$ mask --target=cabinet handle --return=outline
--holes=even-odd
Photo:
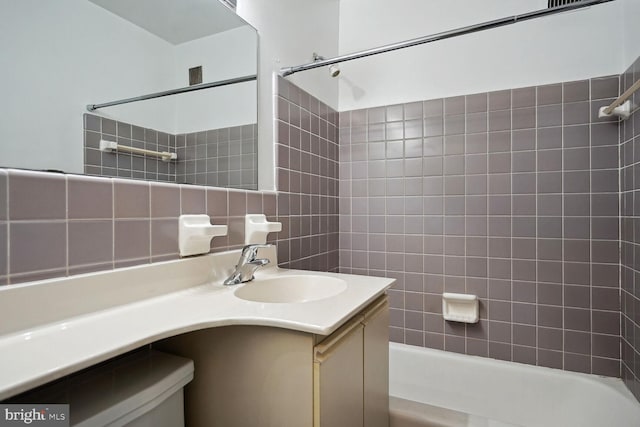
[[[314,362],[321,363],[330,357],[332,351],[345,339],[359,328],[359,329],[363,328],[364,315],[357,315],[346,324],[314,347]]]
[[[366,326],[370,320],[376,316],[379,312],[387,308],[388,304],[388,299],[387,295],[383,295],[379,298],[367,308],[363,316],[364,317],[363,321],[363,325]]]

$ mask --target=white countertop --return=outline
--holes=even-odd
[[[183,333],[206,328],[233,325],[258,325],[284,328],[321,335],[328,335],[384,292],[393,283],[394,279],[296,270],[285,270],[274,267],[262,268],[255,275],[257,281],[235,286],[222,286],[221,281],[227,277],[238,256],[238,251],[193,258],[7,287],[0,290],[0,400],[4,399],[154,341]],[[278,275],[318,275],[338,277],[348,282],[346,290],[332,297],[301,303],[261,303],[244,300],[233,295],[239,286],[258,285],[260,280]],[[275,250],[266,250],[265,256],[275,261]]]

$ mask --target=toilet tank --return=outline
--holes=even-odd
[[[144,350],[134,354],[98,365],[49,385],[44,386],[9,400],[16,403],[69,404],[70,426],[81,427],[125,426],[130,427],[184,427],[183,387],[193,379],[194,366],[192,360],[153,350]]]

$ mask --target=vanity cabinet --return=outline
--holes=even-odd
[[[314,427],[351,426],[388,427],[388,392],[389,388],[388,377],[388,327],[389,323],[387,298],[373,304],[338,330],[319,343],[314,348]],[[363,408],[358,412],[353,408]]]
[[[314,348],[313,380],[314,392],[314,403],[313,407],[314,427],[345,426],[363,426],[364,402],[363,373],[364,359],[363,355],[364,329],[361,315],[351,321]],[[361,407],[363,410],[354,410]]]
[[[364,313],[363,375],[364,427],[389,427],[389,312],[387,299],[385,298],[372,305],[370,310]]]
[[[247,426],[284,427],[388,427],[388,299],[384,295],[328,336],[317,335],[286,329],[261,326],[231,326],[206,329],[174,337],[154,344],[156,348],[192,359],[195,367],[194,379],[185,389],[185,418],[187,427],[243,427]]]

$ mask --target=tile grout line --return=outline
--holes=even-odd
[[[10,214],[11,214],[10,205],[11,201],[10,194],[10,182],[11,170],[7,168],[6,173],[6,181],[5,185],[6,197],[6,228],[7,240],[5,244],[6,250],[7,255],[6,256],[7,268],[6,274],[7,280],[7,284],[12,284],[11,260],[11,244],[10,246],[11,238],[11,234],[12,224]]]

